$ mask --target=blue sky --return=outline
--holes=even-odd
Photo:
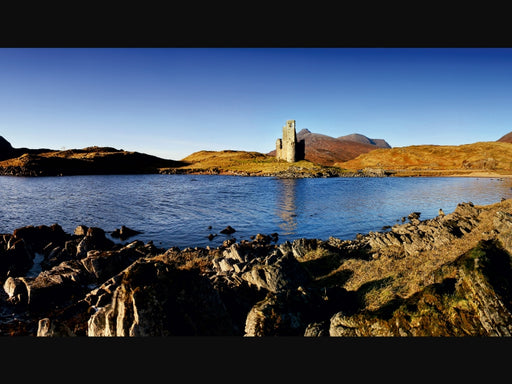
[[[0,48],[0,134],[15,147],[66,149],[97,145],[147,153],[166,158],[178,160],[196,151],[228,149],[267,152],[272,150],[286,120],[295,118],[298,130],[306,128],[313,132],[337,137],[353,133],[386,140],[393,147],[423,144],[453,145],[496,140],[512,130],[512,49],[508,48],[29,48]]]

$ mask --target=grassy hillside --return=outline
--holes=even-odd
[[[336,166],[352,170],[368,168],[378,168],[403,172],[407,171],[416,173],[420,171],[437,173],[458,172],[463,174],[478,171],[493,172],[499,174],[507,174],[512,173],[512,143],[500,142],[479,142],[477,143],[455,146],[422,145],[384,149],[377,149],[348,161],[335,164]]]
[[[0,175],[40,176],[69,175],[86,174],[119,174],[142,173],[157,173],[160,167],[174,167],[183,165],[183,163],[136,152],[129,152],[107,147],[90,147],[82,149],[76,149],[61,151],[50,151],[36,154],[26,153],[18,157],[0,161]]]
[[[237,174],[264,175],[272,175],[281,174],[292,171],[307,174],[316,175],[319,173],[324,173],[330,170],[339,171],[332,168],[319,165],[306,160],[290,163],[278,160],[273,156],[266,155],[258,152],[252,152],[227,150],[221,151],[203,151],[195,152],[180,161],[188,164],[179,168],[182,173],[190,172],[221,174]],[[173,172],[172,168],[161,169],[162,173],[166,171]]]

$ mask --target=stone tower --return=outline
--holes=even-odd
[[[298,160],[296,154],[297,139],[296,136],[296,124],[295,120],[287,120],[286,124],[283,128],[283,135],[282,139],[277,139],[276,144],[276,158],[279,160],[284,160],[288,162],[294,162]]]

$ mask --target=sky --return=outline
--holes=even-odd
[[[146,153],[177,161],[199,150],[241,150],[265,153],[273,150],[287,120],[296,120],[297,132],[304,128],[316,133],[337,137],[357,133],[376,139],[384,139],[393,147],[427,144],[456,145],[495,140],[512,131],[512,48],[212,48],[0,48],[0,133],[13,147],[71,149],[96,145]]]

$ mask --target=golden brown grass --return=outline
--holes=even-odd
[[[430,172],[432,176],[441,171],[457,171],[461,174],[468,174],[473,171],[480,170],[495,172],[497,174],[506,174],[512,172],[512,143],[498,142],[480,142],[476,143],[454,146],[422,145],[402,147],[397,147],[389,149],[377,149],[346,162],[334,164],[339,167],[348,169],[381,168],[388,170],[402,170],[396,175],[407,176],[407,171],[416,176],[418,171]]]
[[[48,159],[52,158],[67,159],[94,159],[100,157],[104,157],[112,155],[112,153],[116,152],[129,155],[135,153],[133,152],[118,151],[112,148],[93,147],[90,147],[78,150],[74,150],[52,151],[35,154],[24,154],[16,158],[8,159],[0,162],[0,166],[4,167],[13,166],[17,167],[26,165],[31,161],[39,158]]]
[[[349,277],[343,285],[344,289],[356,291],[366,284],[377,281],[383,282],[375,286],[365,294],[367,309],[375,309],[383,305],[387,300],[391,300],[395,295],[402,298],[408,297],[426,286],[435,282],[435,274],[443,266],[476,247],[481,240],[485,240],[492,235],[494,217],[497,209],[512,213],[512,198],[502,202],[486,206],[475,206],[483,210],[480,217],[480,222],[474,230],[460,238],[455,239],[448,245],[428,251],[422,251],[415,255],[409,255],[399,258],[382,256],[371,260],[366,260],[353,258],[345,259],[337,269],[330,271],[331,275],[343,273]]]
[[[185,169],[208,171],[215,171],[219,173],[242,173],[259,174],[263,175],[268,174],[286,171],[292,166],[299,168],[304,171],[316,172],[325,167],[323,167],[306,160],[290,163],[278,160],[273,156],[266,155],[258,152],[254,152],[227,150],[221,151],[202,151],[196,152],[180,160],[189,164],[180,168]]]

